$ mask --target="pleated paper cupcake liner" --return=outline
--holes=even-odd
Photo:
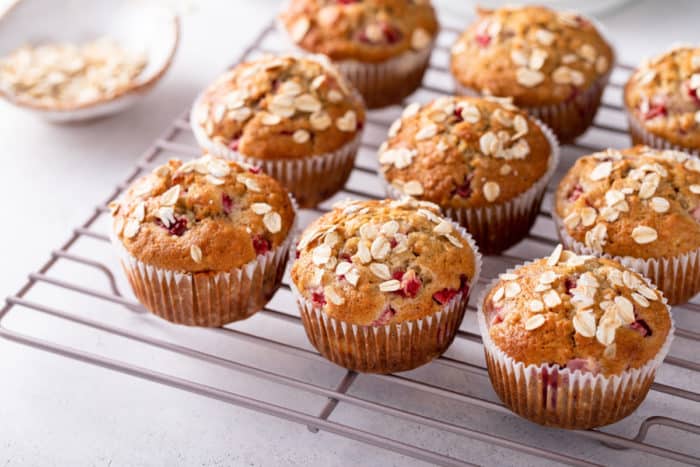
[[[429,362],[444,353],[453,341],[461,323],[467,306],[470,292],[477,284],[481,269],[481,257],[474,241],[464,229],[455,224],[455,227],[466,240],[474,252],[475,260],[475,273],[470,282],[468,291],[458,293],[438,311],[420,319],[377,326],[366,326],[354,324],[330,317],[302,295],[293,283],[292,288],[298,303],[302,320],[307,336],[316,349],[327,359],[342,367],[361,372],[383,374],[411,370]]]
[[[646,259],[627,256],[617,256],[604,253],[598,253],[572,237],[568,232],[562,220],[553,208],[552,216],[556,226],[559,237],[564,247],[581,255],[587,255],[600,256],[618,261],[626,267],[635,271],[650,279],[664,294],[670,305],[676,305],[686,303],[695,295],[700,292],[700,248],[676,256]]]
[[[669,351],[674,335],[675,326],[665,296],[663,302],[669,312],[671,327],[664,343],[655,357],[639,368],[626,370],[616,375],[608,376],[546,364],[525,364],[514,359],[501,350],[491,339],[483,310],[484,299],[498,281],[497,276],[482,293],[477,304],[479,329],[482,337],[488,373],[494,389],[503,403],[511,410],[522,417],[539,424],[569,429],[587,429],[614,423],[631,414],[644,400],[654,380],[656,371]],[[645,278],[646,283],[655,290],[653,284]],[[515,271],[511,268],[508,273]]]
[[[441,206],[445,214],[465,227],[474,238],[481,251],[485,254],[495,254],[505,250],[522,240],[528,234],[540,211],[541,204],[547,185],[554,173],[559,162],[560,152],[559,144],[555,135],[545,124],[535,119],[548,141],[551,149],[547,171],[529,189],[512,199],[505,202],[476,208],[468,207],[459,208],[446,206]],[[406,195],[386,180],[380,170],[380,175],[384,182],[387,195],[392,198],[399,199]]]
[[[162,318],[177,324],[206,327],[219,327],[229,323],[245,319],[262,309],[272,297],[281,284],[295,234],[298,215],[295,200],[290,196],[294,206],[295,221],[286,238],[279,246],[238,268],[225,272],[184,272],[169,270],[144,263],[131,255],[116,236],[112,233],[111,238],[119,256],[120,262],[135,295],[148,311]]]
[[[430,57],[434,45],[432,42],[429,46],[419,51],[410,50],[386,61],[378,63],[368,63],[351,60],[334,61],[333,63],[338,69],[358,90],[362,95],[369,109],[374,109],[400,103],[420,87],[425,73],[429,65]]]
[[[665,150],[673,150],[685,152],[700,157],[700,149],[696,148],[687,148],[674,144],[669,141],[646,130],[643,124],[628,108],[625,109],[628,123],[629,131],[633,144],[642,144],[656,149]]]
[[[562,144],[570,143],[585,132],[591,124],[598,110],[604,90],[607,85],[611,73],[609,70],[605,75],[601,76],[585,90],[566,102],[540,106],[524,106],[520,107],[550,127]],[[455,81],[456,93],[471,96],[482,96],[479,91],[461,84]]]

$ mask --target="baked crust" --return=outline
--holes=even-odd
[[[570,236],[598,253],[639,258],[668,258],[700,248],[700,159],[681,152],[656,150],[641,145],[620,151],[610,150],[579,158],[560,183],[556,193],[556,212]]]
[[[375,0],[332,2],[325,0],[292,0],[285,11],[281,13],[280,19],[293,41],[305,50],[326,55],[333,60],[354,60],[366,63],[380,63],[408,51],[425,49],[431,45],[438,31],[439,27],[434,9],[429,0]]]
[[[546,137],[536,122],[523,111],[516,108],[503,99],[463,97],[443,97],[422,106],[413,104],[406,108],[402,117],[391,126],[388,140],[380,149],[379,159],[385,179],[401,192],[419,199],[433,202],[443,207],[477,207],[503,203],[526,191],[548,171],[552,149]]]
[[[266,58],[241,64],[220,77],[204,91],[193,112],[195,121],[212,141],[221,143],[245,156],[261,159],[297,159],[336,151],[354,139],[363,126],[365,114],[362,100],[342,76],[322,57],[279,56]]]
[[[492,10],[478,9],[478,18],[460,37],[452,48],[451,71],[457,81],[462,85],[487,95],[512,96],[517,106],[541,106],[566,102],[586,90],[601,77],[608,73],[614,60],[613,50],[590,21],[580,15],[568,13],[559,13],[541,6],[525,6]]]
[[[625,86],[624,99],[626,108],[643,127],[647,131],[668,141],[675,145],[691,149],[700,149],[700,47],[681,46],[673,49],[643,63],[631,76]]]
[[[316,305],[328,316],[352,324],[377,326],[419,319],[437,312],[460,291],[468,291],[476,272],[476,254],[454,225],[440,216],[438,206],[408,199],[403,200],[359,201],[344,203],[311,224],[303,234],[298,246],[298,257],[291,270],[292,280],[303,297]]]
[[[186,163],[173,159],[136,181],[126,192],[122,199],[111,204],[114,233],[130,255],[144,263],[168,270],[183,272],[226,272],[247,264],[258,256],[277,247],[286,239],[294,225],[295,215],[294,208],[287,192],[277,181],[253,168],[247,168],[233,162],[207,155]]]
[[[655,357],[662,347],[671,328],[671,320],[667,306],[663,303],[661,293],[649,286],[640,275],[624,268],[617,262],[601,258],[579,256],[558,247],[550,258],[541,259],[517,268],[510,274],[502,274],[501,278],[485,296],[483,307],[489,334],[496,346],[517,361],[526,364],[547,364],[603,374],[607,376],[621,373],[626,370],[640,367]]]

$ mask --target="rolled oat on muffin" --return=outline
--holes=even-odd
[[[387,183],[387,193],[395,199],[405,195],[438,204],[447,215],[463,225],[474,237],[481,250],[486,253],[497,253],[510,247],[527,235],[537,216],[546,186],[558,162],[559,148],[556,139],[546,126],[510,104],[507,99],[466,97],[441,97],[425,105],[411,104],[405,110],[402,117],[391,126],[388,139],[379,149],[380,170]]]
[[[311,207],[331,196],[343,187],[351,172],[360,142],[365,115],[362,100],[354,89],[323,57],[317,56],[290,56],[268,57],[238,65],[217,79],[196,101],[190,118],[192,127],[199,144],[211,153],[249,164],[261,166],[267,174],[277,179],[289,189],[302,207]]]
[[[174,323],[199,326],[216,327],[249,317],[264,306],[280,285],[293,239],[296,216],[294,204],[286,190],[270,177],[250,168],[216,157],[206,155],[186,163],[173,159],[138,180],[127,190],[123,198],[110,204],[113,220],[112,240],[120,255],[120,260],[136,297],[151,312]]]
[[[550,256],[516,267],[495,279],[478,302],[478,321],[483,340],[488,372],[494,389],[506,406],[524,418],[540,424],[570,429],[587,429],[614,423],[629,415],[642,403],[654,380],[655,373],[670,348],[674,327],[669,308],[663,295],[647,279],[612,260],[576,255],[559,245]]]
[[[697,156],[700,155],[700,47],[678,46],[650,60],[644,62],[631,76],[624,88],[624,103],[628,118],[630,133],[635,144],[643,144],[660,149],[672,149],[690,152]]]
[[[435,12],[429,0],[377,0],[330,2],[323,0],[291,0],[280,16],[282,28],[295,45],[305,51],[327,55],[339,69],[361,92],[369,108],[374,108],[397,104],[419,87],[429,62],[430,56],[439,28]]]
[[[443,353],[452,342],[464,315],[470,290],[478,280],[481,262],[478,250],[466,231],[441,216],[437,206],[407,198],[403,200],[359,201],[343,203],[310,225],[301,237],[297,250],[298,257],[290,272],[307,336],[324,357],[345,368],[363,372],[386,373],[410,370],[426,363]]]
[[[671,304],[685,303],[700,291],[700,159],[682,152],[666,150],[662,151],[643,146],[622,150],[608,150],[580,158],[561,181],[557,190],[553,215],[561,239],[565,246],[579,253],[607,256],[648,277],[663,291]]]
[[[539,6],[505,7],[494,10],[477,9],[478,19],[466,30],[452,47],[451,70],[459,93],[512,97],[515,105],[525,109],[548,125],[563,143],[570,142],[585,132],[592,122],[597,110],[614,62],[614,51],[591,21],[578,14],[558,12]]]

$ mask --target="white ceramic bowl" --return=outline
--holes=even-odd
[[[53,107],[18,99],[7,90],[0,87],[0,94],[13,104],[49,120],[59,122],[72,122],[97,118],[117,113],[131,105],[152,88],[170,66],[179,42],[179,19],[174,12],[153,2],[126,0],[69,0],[58,2],[54,0],[18,0],[0,16],[0,57],[4,57],[23,45],[56,42],[84,43],[105,36],[115,40],[129,51],[144,52],[148,61],[146,67],[127,89],[115,96],[66,108]]]

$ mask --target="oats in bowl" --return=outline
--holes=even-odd
[[[128,51],[114,40],[105,37],[83,44],[61,43],[51,43],[35,46],[23,46],[0,60],[0,86],[19,100],[42,106],[61,108],[73,108],[115,97],[128,90],[147,65],[147,60],[145,55]]]

